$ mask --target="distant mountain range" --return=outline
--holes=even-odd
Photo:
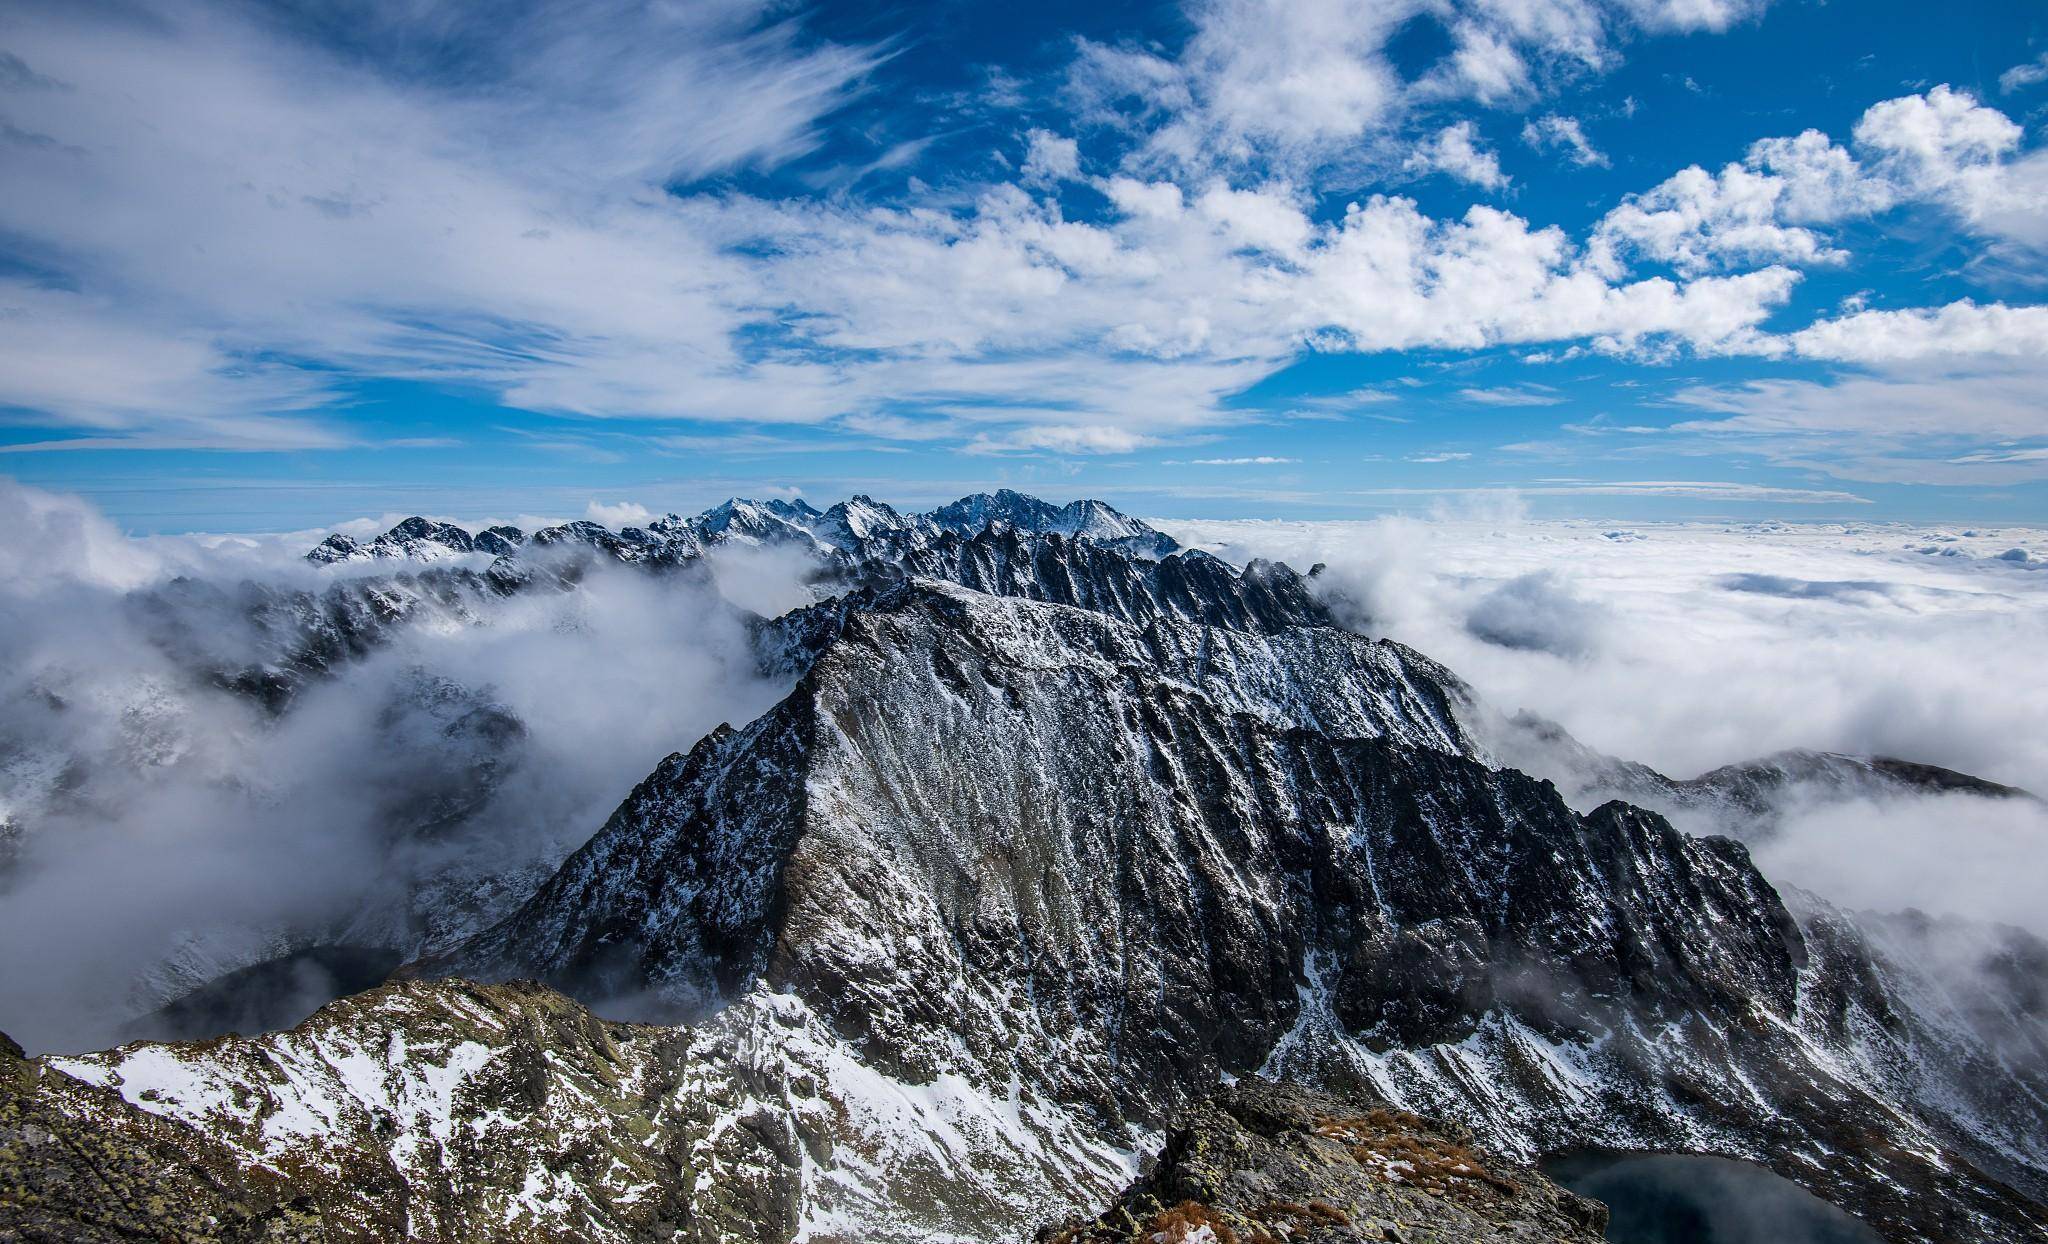
[[[516,527],[495,526],[474,533],[455,525],[412,516],[366,543],[336,532],[305,555],[317,565],[398,560],[430,563],[468,555],[510,556],[529,546],[547,549],[580,542],[623,561],[669,566],[689,561],[724,543],[790,545],[813,551],[824,561],[861,560],[928,544],[945,532],[966,537],[997,529],[1081,539],[1155,560],[1180,548],[1165,534],[1098,501],[1082,500],[1059,506],[1010,490],[968,496],[924,514],[905,514],[865,496],[856,496],[821,512],[803,501],[733,499],[688,519],[671,513],[640,527],[627,526],[615,532],[595,522],[578,521],[525,533]]]
[[[750,624],[759,663],[789,690],[761,717],[683,740],[552,873],[506,901],[449,923],[388,984],[329,1005],[293,1030],[0,1066],[0,1145],[36,1155],[0,1207],[48,1238],[748,1240],[1010,1240],[1065,1220],[1068,1241],[1122,1238],[1101,1204],[1161,1188],[1191,1189],[1151,1241],[1221,1241],[1213,1222],[1352,1230],[1353,1238],[1591,1240],[1600,1216],[1525,1169],[1537,1155],[1587,1149],[1718,1153],[1762,1162],[1901,1241],[2039,1241],[2048,1230],[2048,946],[2017,930],[1848,913],[1769,883],[1733,837],[1691,835],[1633,803],[1569,804],[1559,790],[1641,792],[1764,833],[1780,787],[2021,794],[1929,767],[1803,753],[1682,783],[1586,750],[1546,723],[1502,717],[1428,656],[1339,627],[1316,575],[1269,562],[1234,567],[1102,505],[995,492],[911,516],[862,497],[830,507],[743,501],[616,531],[591,523],[477,532],[412,518],[365,544],[334,535],[307,555],[337,575],[322,589],[245,589],[266,651],[218,679],[288,714],[295,693],[423,616],[460,616],[491,596],[574,589],[598,562],[715,578],[720,547],[788,547],[808,557],[815,604]],[[1193,1136],[1258,1150],[1230,1185],[1201,1183]],[[1264,1144],[1351,1163],[1334,1182],[1281,1179]],[[1147,1183],[1131,1184],[1169,1129],[1178,1137]]]

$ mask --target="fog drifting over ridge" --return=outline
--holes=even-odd
[[[216,974],[295,949],[310,928],[341,928],[370,945],[433,934],[391,925],[411,908],[488,908],[516,898],[600,825],[622,796],[668,752],[687,747],[721,721],[751,720],[786,690],[757,676],[740,615],[706,586],[597,565],[574,592],[533,591],[493,603],[478,625],[431,620],[397,628],[385,646],[304,688],[277,718],[156,647],[130,596],[182,576],[227,589],[244,579],[311,588],[335,579],[304,565],[301,537],[129,540],[79,500],[0,482],[0,521],[10,533],[0,561],[0,823],[13,822],[14,842],[0,844],[0,941],[16,950],[0,960],[0,1027],[33,1049],[110,1044],[124,1019]],[[180,606],[181,622],[232,637],[240,624],[228,597]],[[756,599],[792,596],[787,567],[767,560],[741,568]],[[427,904],[408,901],[410,887],[440,885]]]
[[[1401,640],[1446,663],[1502,712],[1528,711],[1556,721],[1591,747],[1683,777],[1790,748],[1892,756],[1951,768],[2039,793],[2048,787],[2048,535],[2040,528],[1758,523],[1626,524],[1530,520],[1506,493],[1481,508],[1359,522],[1227,521],[1161,523],[1178,538],[1234,560],[1263,555],[1305,569],[1324,561],[1330,586],[1358,603],[1371,633]],[[1756,863],[1775,881],[1806,887],[1841,906],[1893,911],[1908,907],[2048,931],[2035,891],[2048,851],[2048,808],[2038,803],[1931,794],[1792,807],[1775,838],[1754,848]]]
[[[477,622],[433,618],[398,629],[391,643],[304,689],[280,718],[213,684],[156,644],[133,601],[180,577],[221,589],[248,580],[297,589],[414,568],[401,562],[314,569],[301,556],[317,535],[127,538],[83,500],[0,482],[0,826],[1,938],[28,952],[0,959],[0,1027],[35,1048],[107,1045],[136,1011],[218,974],[298,948],[310,926],[422,948],[435,931],[389,928],[413,885],[443,886],[417,907],[500,911],[592,832],[663,755],[687,748],[719,721],[748,722],[787,689],[756,674],[739,610],[774,614],[807,600],[797,556],[721,548],[709,559],[721,588],[598,565],[575,593],[532,592],[491,603]],[[1895,526],[1639,525],[1528,521],[1506,499],[1493,510],[1359,523],[1161,522],[1163,530],[1240,562],[1256,555],[1330,565],[1324,582],[1359,609],[1361,629],[1407,642],[1459,672],[1492,707],[1552,717],[1592,747],[1682,776],[1791,747],[1893,755],[2048,791],[2048,742],[2035,719],[2048,699],[2046,533],[2036,529],[1936,530]],[[1849,907],[1929,912],[2042,927],[2032,890],[2048,839],[2043,805],[1949,794],[1796,806],[1755,856],[1768,875]],[[232,655],[242,623],[224,597],[185,608]],[[337,526],[363,535],[390,525],[367,517]],[[436,829],[394,838],[395,824]]]

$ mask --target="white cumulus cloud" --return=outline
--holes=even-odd
[[[1436,171],[1490,190],[1504,188],[1510,180],[1501,170],[1497,156],[1480,145],[1476,124],[1468,120],[1446,126],[1417,148],[1407,161],[1407,167],[1420,171]]]
[[[644,525],[654,517],[653,512],[638,503],[627,501],[608,503],[592,500],[586,505],[585,518],[610,527],[637,526]]]
[[[1574,164],[1583,167],[1607,167],[1610,162],[1607,156],[1594,147],[1576,118],[1554,114],[1547,114],[1525,123],[1522,133],[1523,142],[1540,151],[1557,151]]]

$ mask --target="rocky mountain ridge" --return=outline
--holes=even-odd
[[[801,501],[733,499],[693,517],[668,516],[616,530],[585,519],[527,532],[506,525],[477,531],[414,516],[365,543],[335,532],[304,556],[317,567],[377,572],[345,574],[313,588],[246,580],[229,587],[184,577],[136,595],[131,610],[160,646],[216,683],[282,713],[306,686],[372,653],[406,626],[484,626],[501,600],[532,591],[572,591],[595,566],[622,566],[716,588],[715,553],[767,549],[793,552],[803,560],[816,599],[917,574],[944,578],[988,591],[1096,605],[1150,593],[1166,610],[1215,608],[1211,600],[1247,593],[1230,585],[1238,571],[1199,552],[1166,566],[1181,547],[1165,534],[1098,501],[1077,501],[1060,508],[1007,490],[964,498],[926,514],[906,514],[861,495],[819,511]],[[1263,563],[1254,569],[1262,597],[1276,599],[1289,619],[1309,616],[1320,608],[1294,572]],[[224,646],[217,633],[221,618],[234,619],[242,633]]]
[[[1499,762],[1556,780],[1574,806],[1589,807],[1616,799],[1659,811],[1691,829],[1732,834],[1754,844],[1772,838],[1786,816],[1829,803],[1938,795],[1962,795],[1991,800],[2037,800],[2031,792],[1938,766],[1886,756],[1860,756],[1796,748],[1723,766],[1689,779],[1677,779],[1639,762],[1603,754],[1581,743],[1556,723],[1523,711],[1507,718],[1493,717],[1478,727]]]
[[[1571,1144],[1706,1150],[1762,1158],[1906,1238],[2027,1238],[2043,1211],[1990,1172],[2040,1167],[2039,1031],[1997,1052],[1920,1011],[1850,921],[1821,909],[1800,922],[1731,840],[1687,838],[1654,815],[1614,803],[1580,818],[1545,784],[1482,764],[1425,659],[1325,628],[1265,636],[1133,628],[1082,612],[913,582],[842,627],[783,706],[666,762],[527,906],[432,970],[538,974],[570,989],[705,1015],[759,990],[794,995],[891,1078],[1025,1084],[1116,1129],[1158,1127],[1197,1085],[1263,1068],[1317,1083],[1364,1083],[1383,1096],[1466,1122],[1505,1152],[1528,1155]],[[1849,1168],[1833,1161],[1856,1128],[1890,1138]],[[2025,1096],[2004,1102],[1975,1089],[1990,1067]]]
[[[1513,1166],[1568,1147],[1712,1152],[1763,1161],[1902,1241],[2032,1241],[2048,1229],[2048,1033],[2028,940],[1862,921],[1769,885],[1733,839],[1685,835],[1657,814],[1617,802],[1575,812],[1553,784],[1503,766],[1465,685],[1420,653],[1332,626],[1308,575],[1177,552],[1156,559],[1064,531],[1022,531],[1014,502],[970,535],[848,504],[838,519],[876,555],[841,562],[847,593],[756,628],[763,659],[794,683],[774,708],[663,760],[594,836],[510,913],[384,988],[329,1006],[293,1032],[180,1046],[147,1044],[31,1065],[34,1108],[187,1152],[231,1186],[316,1188],[306,1210],[349,1238],[497,1239],[537,1233],[612,1240],[1005,1239],[1101,1205],[1219,1083],[1265,1073],[1439,1118]],[[781,502],[715,520],[749,539],[826,518]],[[540,986],[421,978],[535,976],[593,1002],[604,1021]]]
[[[801,614],[821,620],[852,592],[885,590],[911,572],[957,578],[991,591],[1087,605],[1133,617],[1184,616],[1275,627],[1323,616],[1309,581],[1281,566],[1257,565],[1245,573],[1205,554],[1172,552],[1156,562],[1053,530],[1044,534],[998,520],[968,536],[859,497],[821,512],[795,502],[729,502],[688,523],[658,520],[636,535],[585,523],[535,534],[515,557],[476,558],[447,550],[482,540],[425,519],[398,524],[385,548],[435,543],[425,560],[388,556],[362,567],[230,582],[186,577],[144,587],[114,603],[134,634],[164,659],[172,675],[94,751],[62,749],[59,732],[30,728],[21,739],[0,738],[0,864],[53,841],[44,831],[98,801],[103,784],[122,798],[141,793],[161,756],[196,767],[205,749],[177,736],[200,720],[225,720],[252,734],[289,730],[309,696],[317,716],[366,693],[384,702],[373,726],[389,747],[362,749],[377,823],[366,828],[391,864],[341,921],[294,914],[244,928],[180,931],[125,992],[136,1017],[191,995],[183,1014],[302,1014],[320,999],[313,989],[283,1006],[245,1006],[225,995],[246,968],[297,978],[307,956],[368,950],[409,956],[439,949],[526,895],[591,828],[592,817],[542,825],[506,850],[494,826],[497,794],[536,780],[541,751],[490,685],[491,670],[455,651],[464,632],[514,631],[582,625],[589,610],[664,608],[698,616],[705,630],[733,632],[708,658],[733,668],[731,679],[787,686],[810,658],[787,645],[800,619],[759,620],[721,596],[721,580],[790,574],[788,558],[749,556],[793,521],[858,530],[863,556],[806,542],[796,556],[825,604]],[[1125,541],[1150,530],[1095,502],[1056,507],[1034,502],[1017,516],[1052,528],[1090,526]],[[76,718],[61,682],[37,689],[34,717]],[[407,661],[455,656],[454,679],[429,668],[392,670],[394,649]],[[146,711],[163,720],[161,743],[124,724]],[[128,1020],[117,996],[102,1009],[107,1032]],[[743,640],[747,626],[757,633],[751,662]],[[154,1031],[192,1032],[181,1020]],[[145,683],[117,689],[141,698]]]
[[[187,1046],[139,1046],[97,1057],[29,1062],[0,1038],[0,1231],[22,1241],[343,1242],[405,1238],[439,1244],[571,1236],[584,1240],[901,1239],[904,1205],[863,1206],[821,1216],[804,1196],[804,1159],[901,1163],[903,1203],[948,1179],[961,1155],[999,1144],[1010,1122],[944,1101],[884,1101],[862,1094],[827,1051],[812,1048],[804,1065],[744,1061],[759,1034],[684,1030],[604,1021],[560,995],[531,984],[483,986],[451,981],[391,985],[330,1006],[291,1032]],[[1464,1130],[1364,1102],[1249,1081],[1193,1108],[1121,1205],[1161,1221],[1167,1239],[1194,1244],[1236,1224],[1243,1239],[1465,1240],[1477,1236],[1553,1244],[1594,1241],[1605,1212],[1514,1161],[1478,1153]],[[749,1099],[776,1075],[788,1077],[786,1106],[843,1128],[827,1149]],[[1134,1239],[1111,1215],[1044,1234],[1074,1244]],[[1091,1183],[1130,1177],[1131,1155],[1095,1151]],[[992,1185],[984,1190],[993,1212],[1029,1215]],[[751,1017],[779,1030],[796,1018],[788,1008]],[[993,1219],[988,1238],[1024,1239],[1032,1222],[1007,1231]],[[906,1123],[940,1134],[943,1144],[922,1143]]]
[[[1456,1125],[1426,1120],[1374,1098],[1324,1094],[1254,1078],[1237,1082],[1193,1108],[1175,1128],[1152,1169],[1122,1194],[1113,1207],[1092,1221],[1049,1227],[1038,1233],[1039,1244],[1172,1244],[1393,1241],[1403,1244],[1461,1244],[1482,1239],[1521,1244],[1591,1244],[1604,1238],[1606,1208],[1554,1185],[1536,1169],[1475,1150],[1475,1138]]]
[[[473,533],[456,525],[413,516],[366,543],[335,532],[305,555],[318,566],[398,560],[431,563],[470,553],[512,558],[525,549],[582,543],[623,561],[675,565],[725,544],[796,546],[825,564],[870,558],[926,543],[943,532],[970,537],[992,529],[1087,540],[1135,556],[1162,558],[1181,548],[1171,537],[1097,500],[1081,500],[1059,506],[1007,489],[964,497],[924,513],[906,513],[861,494],[820,511],[801,500],[734,498],[690,518],[670,513],[641,526],[625,526],[616,531],[585,519],[543,528],[528,535],[516,527],[496,526]]]

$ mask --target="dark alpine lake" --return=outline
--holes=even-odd
[[[1561,1185],[1606,1203],[1612,1216],[1606,1238],[1614,1244],[1882,1244],[1881,1238],[1869,1227],[1766,1168],[1753,1163],[1709,1156],[1649,1154],[1580,1154],[1545,1160],[1543,1170]]]

